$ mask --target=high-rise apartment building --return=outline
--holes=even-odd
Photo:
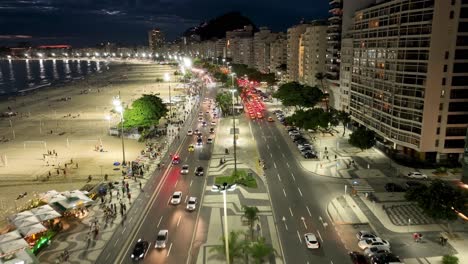
[[[287,39],[285,34],[281,32],[282,33],[278,33],[277,37],[270,45],[270,50],[269,54],[270,54],[269,71],[270,73],[281,74],[285,75],[285,72],[282,72],[281,68],[284,67],[281,65],[286,65],[287,63]]]
[[[241,39],[248,38],[252,39],[253,37],[253,27],[249,25],[250,26],[244,26],[244,28],[226,32],[226,49],[227,53],[226,56],[230,58],[231,58],[234,63],[241,63],[242,59],[241,61],[240,55],[242,51],[240,49],[240,45],[241,45],[249,47],[245,41],[241,41]],[[252,51],[253,53],[253,49],[252,47]]]
[[[299,77],[300,63],[299,57],[301,37],[306,30],[308,24],[299,24],[287,29],[287,73],[288,77],[287,77],[289,81],[299,81]]]
[[[329,12],[327,38],[327,45],[328,43],[327,51],[326,74],[328,87],[327,92],[331,93],[330,104],[336,108],[336,104],[333,99],[335,94],[339,93],[339,73],[341,58],[341,37],[343,6],[343,0],[329,0]]]
[[[445,161],[459,161],[463,153],[468,122],[468,0],[390,0],[381,2],[356,12],[352,29],[353,59],[351,66],[350,101],[349,107],[352,119],[375,131],[387,147],[412,157],[430,162]]]
[[[254,65],[257,70],[264,73],[268,73],[270,69],[270,49],[271,43],[275,41],[278,37],[278,33],[272,33],[269,29],[265,27],[261,27],[259,31],[254,34],[253,44],[254,52]]]
[[[150,30],[148,33],[149,47],[153,52],[159,49],[164,45],[164,41],[165,41],[163,32],[158,28],[157,28]]]
[[[325,70],[327,46],[327,25],[322,21],[314,21],[307,27],[305,32],[301,36],[300,40],[299,59],[299,81],[310,86],[320,86],[321,84],[317,81],[315,77],[317,73],[324,73]]]

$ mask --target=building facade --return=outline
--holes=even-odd
[[[154,52],[161,48],[164,44],[165,41],[163,32],[158,28],[154,28],[156,29],[153,29],[148,32],[149,48]]]
[[[268,28],[262,27],[259,31],[254,34],[253,44],[254,52],[254,65],[257,70],[264,73],[270,73],[270,48],[272,43],[277,39],[278,35],[277,33],[272,33]]]
[[[316,21],[306,28],[306,31],[302,35],[300,39],[299,62],[300,60],[299,69],[299,81],[310,86],[321,86],[321,83],[315,77],[317,73],[324,73],[326,68],[327,36],[327,25],[320,21]]]
[[[287,73],[282,70],[282,65],[286,65],[287,63],[287,39],[285,33],[281,32],[282,33],[278,33],[277,37],[270,45],[270,50],[269,55],[270,53],[269,64],[269,72],[284,75]]]
[[[449,0],[391,0],[378,3],[355,13],[352,31],[353,57],[349,98],[349,109],[353,120],[375,131],[385,146],[409,157],[430,162],[447,161],[460,161],[463,153],[468,120],[468,1]]]
[[[299,81],[299,77],[300,63],[302,63],[299,58],[300,46],[301,39],[302,35],[306,30],[308,24],[299,24],[287,29],[287,75],[288,81]]]

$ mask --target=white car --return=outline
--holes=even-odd
[[[189,172],[189,165],[186,165],[186,164],[182,166],[180,173],[183,174],[188,174]]]
[[[196,208],[197,202],[197,198],[195,197],[190,197],[188,200],[186,208],[189,211],[194,211]]]
[[[193,131],[192,130],[188,130],[187,133],[188,136],[192,136],[193,135]]]
[[[376,238],[377,236],[371,232],[369,231],[362,230],[356,233],[356,235],[357,239],[360,240],[372,238]]]
[[[166,248],[166,246],[168,239],[168,230],[162,229],[164,230],[160,230],[158,233],[155,244],[155,248],[162,249],[162,248]]]
[[[198,114],[198,116],[201,116],[199,117],[203,116],[203,112],[200,111]]]
[[[427,175],[423,174],[419,172],[411,172],[407,174],[408,179],[409,178],[416,179],[426,179],[428,178]]]
[[[312,249],[318,249],[320,247],[320,243],[319,243],[315,234],[311,233],[308,233],[304,234],[304,239],[306,243],[307,248]]]
[[[390,251],[384,246],[372,246],[374,247],[370,247],[364,250],[363,254],[369,258],[376,255],[384,253],[390,253]]]
[[[215,126],[216,124],[216,122],[215,121],[211,121],[211,126]]]
[[[364,250],[367,248],[375,246],[382,246],[382,248],[385,247],[389,250],[390,250],[390,244],[389,242],[378,237],[374,238],[372,238],[361,240],[358,242],[358,246],[363,250]]]
[[[174,192],[171,198],[171,204],[176,205],[180,204],[182,197],[182,193],[181,191],[177,191],[175,192]]]
[[[212,138],[208,138],[206,142],[208,144],[212,144],[213,143],[213,139]]]

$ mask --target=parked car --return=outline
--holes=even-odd
[[[374,247],[370,247],[364,250],[364,255],[370,258],[370,257],[374,256],[378,256],[378,255],[386,253],[390,253],[390,251],[384,246],[372,246]]]
[[[408,179],[409,178],[416,179],[428,179],[427,175],[423,174],[419,172],[411,172],[407,174]]]
[[[358,242],[358,246],[362,249],[364,250],[367,248],[375,246],[386,246],[390,251],[390,244],[389,242],[378,237],[374,238],[372,238],[361,240]]]
[[[374,264],[404,264],[397,256],[392,253],[388,253],[384,254],[381,254],[371,257],[371,263]]]
[[[385,185],[385,190],[388,192],[405,192],[406,190],[407,189],[402,186],[398,184],[394,183],[388,183],[386,184]]]
[[[317,155],[311,152],[307,152],[303,154],[303,157],[307,159],[314,159],[318,158]]]
[[[358,252],[350,252],[349,255],[351,259],[354,264],[368,264],[367,258],[362,254]]]
[[[356,235],[357,239],[360,240],[372,238],[376,238],[377,236],[371,232],[370,231],[362,230],[356,233]]]

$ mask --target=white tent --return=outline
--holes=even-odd
[[[35,215],[37,215],[45,213],[52,211],[56,211],[49,205],[45,205],[35,208],[31,209],[30,211]]]
[[[42,232],[47,230],[47,228],[41,224],[39,223],[33,225],[20,227],[19,230],[22,235],[26,237],[35,234]]]
[[[15,240],[9,241],[5,243],[0,244],[0,252],[2,255],[6,255],[11,254],[18,250],[29,247],[28,243],[25,240],[21,238]]]
[[[15,231],[12,231],[2,235],[0,235],[0,244],[13,240],[15,240],[23,237],[21,235],[17,230],[13,230]]]
[[[45,221],[61,217],[62,215],[56,211],[54,210],[50,210],[52,211],[44,212],[43,214],[39,214],[35,216],[41,221]]]
[[[34,216],[30,216],[30,217],[17,220],[16,220],[12,223],[18,228],[33,225],[39,223],[40,223],[40,221],[37,217],[33,215]]]
[[[17,214],[13,215],[9,218],[11,222],[14,222],[21,219],[26,218],[33,216],[35,215],[32,212],[28,211],[24,211],[22,212],[21,212]]]

